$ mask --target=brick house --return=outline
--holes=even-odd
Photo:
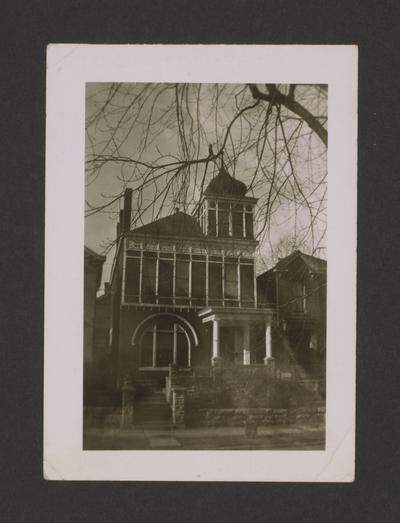
[[[280,394],[275,382],[277,374],[276,361],[288,372],[279,332],[279,321],[286,318],[292,333],[292,316],[277,298],[276,273],[269,271],[256,279],[255,254],[258,243],[254,238],[254,207],[257,200],[247,194],[247,187],[229,174],[222,161],[218,174],[210,181],[194,214],[190,215],[180,211],[145,225],[131,229],[131,213],[132,189],[125,189],[124,207],[117,225],[117,243],[110,281],[105,297],[97,304],[103,309],[104,321],[98,327],[103,341],[105,324],[109,322],[107,380],[109,389],[115,393],[116,405],[122,406],[122,423],[128,425],[139,418],[171,419],[175,426],[187,422],[190,416],[198,422],[207,407],[267,407],[276,402],[273,397]],[[292,271],[297,263],[294,258],[287,266]],[[286,265],[280,262],[275,269],[285,271]]]
[[[146,225],[131,230],[131,191],[127,189],[119,227],[119,239],[110,282],[112,308],[111,329],[111,344],[116,376],[129,375],[137,387],[163,387],[170,363],[182,370],[232,363],[246,364],[266,362],[271,355],[270,335],[274,311],[267,306],[260,308],[257,303],[257,290],[255,272],[255,251],[258,243],[254,238],[253,209],[257,200],[246,195],[246,186],[228,174],[224,165],[213,179],[205,190],[195,217],[179,211]],[[264,348],[259,354],[252,354],[250,348],[262,329]]]

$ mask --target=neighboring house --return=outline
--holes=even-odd
[[[125,191],[124,206],[117,229],[118,241],[110,282],[111,296],[111,348],[116,384],[126,377],[133,382],[139,394],[147,388],[163,389],[170,364],[183,371],[200,370],[221,365],[267,363],[271,356],[271,327],[275,312],[266,304],[262,308],[258,305],[255,271],[255,253],[258,243],[254,238],[253,208],[257,200],[246,195],[247,189],[245,184],[230,176],[223,163],[218,173],[210,182],[199,205],[196,217],[177,210],[174,214],[130,231],[132,190]],[[258,351],[251,351],[252,347],[258,347]]]
[[[84,344],[83,353],[84,361],[85,383],[86,387],[90,387],[91,382],[93,378],[94,354],[94,345],[96,313],[96,295],[101,283],[103,265],[106,258],[96,253],[85,246],[84,249]]]
[[[284,371],[293,373],[302,377],[323,377],[325,373],[326,331],[326,297],[327,265],[325,260],[305,254],[299,251],[295,252],[279,261],[274,268],[257,277],[258,294],[260,305],[264,302],[273,303],[277,311],[277,320],[274,332],[274,354],[278,368]]]

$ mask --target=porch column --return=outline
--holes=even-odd
[[[217,366],[220,361],[219,346],[219,325],[218,320],[213,319],[212,344],[212,364]]]
[[[267,364],[272,360],[273,360],[272,351],[271,327],[271,323],[267,321],[266,325],[265,334],[265,354],[264,363]]]
[[[244,365],[248,365],[251,363],[250,358],[250,327],[248,324],[243,327],[243,363]]]

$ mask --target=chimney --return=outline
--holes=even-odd
[[[130,230],[131,217],[132,211],[132,189],[128,188],[126,188],[124,194],[124,204],[123,219],[121,219],[121,223],[122,231],[125,232]]]
[[[119,219],[117,223],[116,229],[116,233],[117,239],[118,239],[123,231],[123,224],[124,212],[125,211],[121,210],[119,212]]]

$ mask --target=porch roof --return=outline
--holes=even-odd
[[[204,324],[215,320],[227,325],[241,325],[251,323],[261,323],[270,322],[276,317],[276,309],[272,308],[248,308],[226,307],[207,307],[200,310],[198,314]]]

